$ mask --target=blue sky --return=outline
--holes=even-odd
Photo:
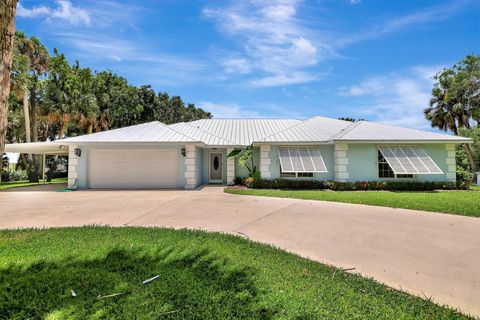
[[[351,117],[428,130],[430,125],[423,118],[422,110],[427,105],[432,84],[432,77],[437,71],[458,61],[468,54],[480,54],[480,0],[431,1],[343,0],[305,1],[283,0],[221,1],[148,1],[103,0],[97,1],[42,1],[22,0],[17,7],[17,28],[40,38],[52,52],[55,46],[72,61],[77,60],[94,70],[109,69],[125,77],[134,85],[150,84],[157,90],[176,95],[213,113],[215,117],[244,117],[307,118],[314,115],[334,117]]]

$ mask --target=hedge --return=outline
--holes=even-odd
[[[412,181],[369,181],[347,182],[312,180],[269,179],[255,178],[248,178],[242,179],[238,178],[234,180],[236,183],[240,182],[247,187],[257,189],[327,189],[337,191],[377,191],[381,190],[396,191],[430,191],[443,189],[444,190],[467,189],[468,185],[463,184],[450,181],[430,181],[426,182]]]

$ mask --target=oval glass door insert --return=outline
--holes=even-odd
[[[213,162],[213,164],[214,170],[218,170],[219,166],[219,157],[217,156],[215,156]]]

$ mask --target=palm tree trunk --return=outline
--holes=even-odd
[[[25,122],[25,132],[26,142],[29,143],[31,142],[31,134],[30,119],[30,115],[28,103],[28,96],[26,92],[23,97],[23,107]]]
[[[85,133],[90,134],[93,132],[93,122],[91,121],[89,121],[87,128],[87,132]]]
[[[7,131],[8,119],[8,109],[10,89],[10,77],[13,55],[13,47],[15,27],[15,17],[17,0],[5,0],[0,3],[0,158],[3,159],[3,155],[5,148],[5,140]]]
[[[35,87],[33,87],[30,92],[30,104],[32,113],[31,116],[32,123],[31,124],[31,130],[32,142],[38,142],[38,114],[36,96],[36,91]],[[34,79],[33,83],[36,83],[37,79]]]
[[[23,96],[23,109],[24,113],[25,131],[25,138],[27,143],[31,143],[31,138],[30,115],[28,103],[28,95],[26,91]],[[32,154],[28,154],[26,161],[27,167],[26,165],[27,173],[30,182],[36,182],[35,174],[34,169],[35,167],[33,163],[34,160]]]
[[[65,133],[68,123],[68,120],[67,122],[63,116],[63,120],[60,126],[58,137],[58,139],[62,139],[64,137]]]
[[[478,168],[477,163],[476,163],[474,158],[473,153],[469,144],[467,142],[464,146],[465,152],[470,165],[471,170],[475,173],[479,171]]]

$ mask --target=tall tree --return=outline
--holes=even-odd
[[[98,116],[99,110],[96,98],[93,92],[94,80],[94,76],[89,68],[81,68],[77,62],[74,66],[73,70],[76,87],[72,95],[73,113],[74,119],[77,120],[78,127],[85,129],[87,134],[92,133],[94,124]]]
[[[15,17],[17,0],[3,0],[0,4],[0,86],[0,155],[3,155],[5,148],[5,140],[8,123],[8,112],[10,89],[10,73],[12,64],[14,35],[15,27]]]
[[[28,55],[30,62],[30,76],[31,84],[29,90],[31,117],[31,123],[32,141],[35,142],[39,141],[39,118],[41,113],[38,94],[42,87],[41,79],[44,77],[50,66],[50,56],[46,48],[37,37],[29,37],[31,38],[24,37],[23,46],[21,50],[24,54]]]
[[[57,50],[54,50],[54,55],[51,59],[51,68],[46,85],[45,96],[45,101],[44,101],[47,114],[47,120],[52,124],[58,124],[60,128],[58,132],[57,138],[62,139],[75,111],[74,106],[76,93],[78,82],[75,77],[75,73],[63,54],[59,54]]]
[[[97,100],[99,110],[99,114],[95,124],[95,132],[131,125],[137,123],[143,110],[142,104],[140,104],[136,88],[129,85],[126,79],[110,71],[101,71],[95,75],[94,94]]]
[[[459,135],[459,129],[464,128],[471,128],[472,125],[477,126],[480,119],[480,55],[475,56],[468,56],[457,64],[440,72],[434,77],[435,83],[432,92],[432,97],[429,104],[429,107],[424,110],[425,118],[431,122],[432,127],[437,127],[444,131],[451,130],[455,135]],[[469,144],[465,144],[464,148],[472,171],[477,172],[478,168]]]
[[[28,103],[28,95],[29,87],[31,82],[29,77],[30,61],[28,56],[23,51],[25,37],[22,32],[17,31],[15,34],[13,53],[13,58],[10,81],[11,85],[11,90],[15,95],[17,99],[22,101],[24,115],[25,133],[25,142],[31,142],[30,127],[30,115]]]

